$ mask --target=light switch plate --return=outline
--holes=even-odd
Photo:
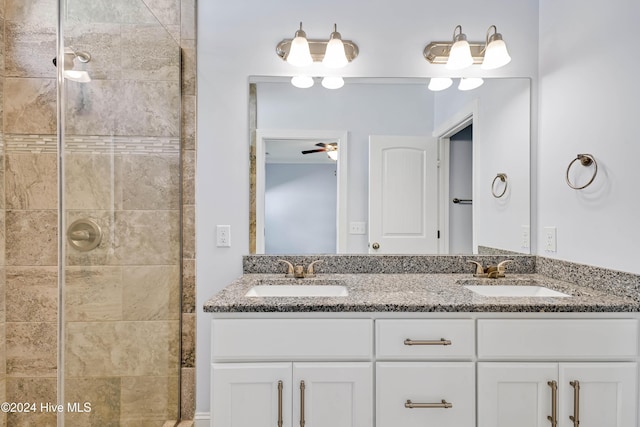
[[[350,222],[349,227],[349,234],[359,235],[363,235],[366,234],[366,223],[364,222]]]

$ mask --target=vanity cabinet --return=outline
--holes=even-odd
[[[213,402],[212,427],[263,427],[305,425],[310,426],[361,427],[369,427],[373,425],[372,364],[368,362],[319,363],[253,363],[247,364],[225,363],[212,363],[212,393],[216,397]]]

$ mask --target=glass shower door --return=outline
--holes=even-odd
[[[63,7],[61,31],[64,48],[64,81],[60,98],[60,128],[63,147],[60,154],[61,194],[61,236],[60,345],[58,386],[59,402],[65,405],[62,426],[164,426],[166,421],[179,419],[180,395],[181,231],[180,156],[180,49],[168,26],[164,25],[166,10],[153,10],[142,0],[99,2],[84,0],[67,0]]]

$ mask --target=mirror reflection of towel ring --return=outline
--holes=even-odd
[[[492,195],[496,198],[502,198],[505,194],[507,190],[508,186],[507,175],[504,173],[498,173],[492,182],[491,189]],[[503,184],[504,182],[504,187],[501,193],[498,194],[495,189],[497,179],[498,180],[500,180]]]
[[[597,174],[598,170],[598,166],[596,161],[594,157],[590,154],[578,154],[576,158],[571,161],[567,168],[566,173],[566,181],[569,187],[576,190],[581,190],[587,187],[592,184]],[[579,160],[582,166],[588,167],[593,164],[594,166],[594,171],[592,176],[588,182],[582,186],[577,186],[572,183],[569,178],[570,170],[574,163]]]

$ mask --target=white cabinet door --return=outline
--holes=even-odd
[[[438,148],[436,138],[424,136],[372,136],[369,140],[369,252],[376,254],[433,254],[438,253]]]
[[[478,427],[550,427],[548,418],[552,413],[552,387],[547,383],[555,381],[557,386],[557,373],[558,365],[554,363],[478,363]]]
[[[285,363],[239,364],[225,363],[212,363],[212,372],[211,398],[212,406],[211,427],[273,427],[278,425],[278,419],[280,414],[284,421],[284,426],[291,426],[292,378],[291,363]],[[283,389],[278,389],[281,380]]]
[[[560,427],[573,426],[573,421],[568,417],[577,416],[580,427],[623,427],[636,426],[638,401],[637,394],[637,364],[633,363],[560,363],[559,370],[560,403],[559,411]],[[579,384],[579,391],[575,386]],[[574,401],[577,400],[577,409]]]
[[[293,402],[293,425],[301,425],[300,421],[304,414],[305,427],[371,427],[373,423],[373,377],[372,364],[368,362],[361,363],[293,363],[293,383],[295,388]],[[305,388],[300,388],[303,383]]]
[[[475,427],[475,371],[473,362],[377,362],[376,367],[376,427],[382,427]],[[450,403],[451,407],[444,407]]]

